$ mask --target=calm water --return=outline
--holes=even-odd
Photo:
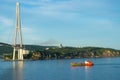
[[[21,62],[23,61],[15,62],[6,62],[2,60],[0,60],[0,80],[120,80],[120,58],[92,58],[94,59],[89,59],[94,62],[95,65],[92,67],[71,67],[70,62],[82,62],[86,59],[75,59],[57,60],[45,60],[31,61],[27,61]]]

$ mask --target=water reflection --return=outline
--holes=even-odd
[[[71,69],[82,68],[84,67],[86,72],[91,68],[94,66],[71,66]]]
[[[90,79],[90,69],[94,66],[85,66],[85,78],[86,80]]]
[[[23,61],[19,61],[15,62],[14,60],[13,65],[13,80],[24,80],[23,77]]]
[[[85,70],[87,71],[94,66],[85,66]]]

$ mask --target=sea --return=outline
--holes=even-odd
[[[117,58],[90,58],[72,59],[68,59],[50,60],[39,60],[33,61],[29,60],[21,61],[5,61],[2,59],[0,59],[0,80],[120,80],[120,57],[115,57]],[[70,63],[73,62],[84,62],[86,60],[91,60],[94,64],[94,66],[88,67],[84,66],[72,67]]]

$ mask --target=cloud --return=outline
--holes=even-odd
[[[9,27],[13,26],[13,22],[14,24],[13,20],[2,16],[0,16],[0,25],[3,27]]]
[[[29,27],[31,26],[28,27],[24,26],[20,27],[22,28],[22,32],[26,34],[33,34],[35,32],[34,28]]]
[[[27,7],[23,9],[25,13],[33,15],[33,14],[38,17],[39,16],[46,17],[50,18],[49,17],[62,20],[64,21],[77,19],[78,17],[85,16],[89,16],[87,15],[91,16],[95,15],[99,16],[98,15],[102,16],[105,15],[107,16],[109,12],[105,9],[108,9],[108,7],[110,8],[109,2],[108,4],[107,2],[102,0],[103,1],[89,0],[56,0],[58,1],[50,0],[37,0],[39,1],[34,2],[36,1],[24,1],[24,3],[32,5],[33,4],[35,4],[33,5],[37,7],[31,7],[32,8]]]
[[[31,0],[20,0],[20,3],[25,5],[34,6],[40,6],[47,3],[53,1],[51,0],[35,0],[37,1]]]

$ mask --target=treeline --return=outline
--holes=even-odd
[[[120,56],[120,51],[118,50],[111,49],[107,48],[103,48],[91,47],[79,48],[69,47],[66,47],[62,48],[53,48],[41,51],[38,50],[38,51],[33,52],[28,55],[24,56],[26,59],[30,59],[34,60],[39,59],[65,59],[80,58],[86,58],[101,57],[115,57]]]
[[[24,55],[24,58],[27,59],[38,60],[38,59],[42,60],[47,59],[64,59],[79,58],[86,58],[101,57],[116,57],[120,56],[120,50],[117,50],[108,48],[92,47],[85,47],[81,48],[73,47],[65,47],[61,48],[54,46],[47,46],[31,45],[23,45],[23,49],[24,48],[30,51],[31,52],[27,55]],[[4,56],[6,59],[10,59],[12,58],[13,48],[12,46],[7,46],[2,44],[1,46],[0,44],[0,56]],[[16,56],[17,58],[17,55]]]
[[[0,55],[9,54],[11,54],[13,51],[13,47],[11,46],[0,46]]]

